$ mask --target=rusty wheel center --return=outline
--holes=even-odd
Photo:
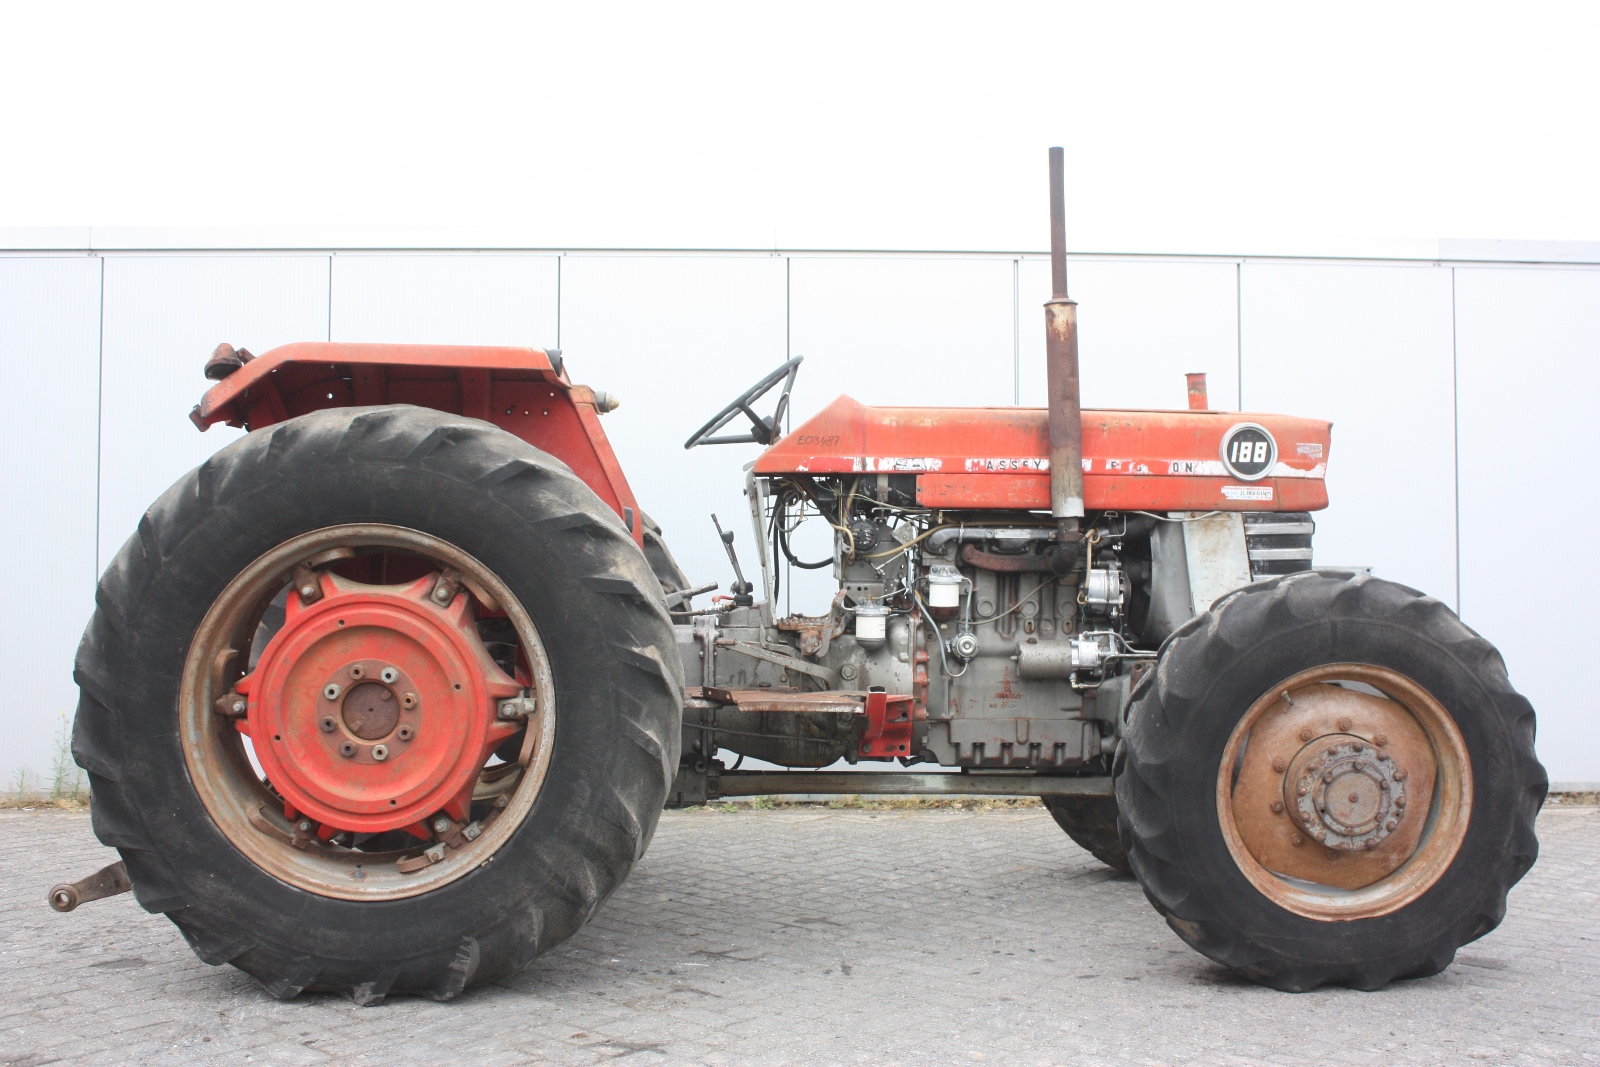
[[[1305,745],[1290,763],[1283,784],[1286,805],[1303,832],[1327,847],[1351,852],[1374,848],[1399,826],[1406,804],[1404,780],[1407,776],[1384,748],[1355,735],[1342,733],[1325,736]]]
[[[1333,664],[1296,675],[1257,700],[1236,726],[1219,769],[1218,805],[1226,841],[1241,870],[1263,893],[1296,912],[1317,919],[1359,918],[1394,911],[1427,889],[1447,866],[1464,837],[1470,805],[1470,766],[1462,738],[1450,715],[1429,693],[1401,674],[1369,664]]]
[[[394,731],[400,719],[400,702],[388,686],[374,682],[363,682],[351,688],[341,704],[341,716],[347,729],[359,738],[374,741],[384,738]]]

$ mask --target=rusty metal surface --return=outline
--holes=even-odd
[[[1011,796],[1114,795],[1110,776],[1063,776],[992,773],[842,772],[724,772],[716,778],[713,796],[748,796],[785,794],[902,795],[982,795]]]
[[[1051,570],[1051,562],[1047,556],[1032,554],[1004,554],[987,552],[970,543],[961,546],[960,557],[962,562],[981,569],[1003,573],[1021,573],[1046,572]]]
[[[1189,410],[1204,411],[1209,409],[1206,372],[1191,372],[1186,375],[1188,406]]]
[[[118,861],[76,882],[59,884],[49,890],[49,902],[54,911],[69,912],[84,903],[131,891],[131,885],[124,862]]]
[[[1435,765],[1426,734],[1411,714],[1394,701],[1324,683],[1314,683],[1289,691],[1290,703],[1280,693],[1253,726],[1233,792],[1232,813],[1247,848],[1268,871],[1347,890],[1364,887],[1393,872],[1415,852],[1426,816],[1425,808],[1415,817],[1401,818],[1393,831],[1385,831],[1372,847],[1359,850],[1329,846],[1316,835],[1329,833],[1319,817],[1296,818],[1303,803],[1319,816],[1313,804],[1327,800],[1330,784],[1322,777],[1332,772],[1347,798],[1354,787],[1358,796],[1380,790],[1360,771],[1339,774],[1320,766],[1308,782],[1307,770],[1330,750],[1356,741],[1373,753],[1371,763],[1382,750],[1387,762],[1403,768],[1413,795],[1425,798],[1431,794]],[[1381,751],[1376,742],[1380,736],[1386,742]]]
[[[829,712],[853,714],[862,714],[867,694],[863,691],[837,691],[803,692],[792,689],[764,688],[750,689],[734,689],[708,686],[695,688],[700,690],[700,694],[690,693],[718,705],[733,706],[744,712],[789,712],[800,713]]]
[[[1229,847],[1244,873],[1264,894],[1297,913],[1324,920],[1370,917],[1397,910],[1424,892],[1448,866],[1464,836],[1470,810],[1471,770],[1463,739],[1445,709],[1424,690],[1400,674],[1369,664],[1332,664],[1301,673],[1261,697],[1239,721],[1219,769],[1218,808]],[[1329,683],[1337,680],[1364,684],[1388,698]]]
[[[1052,299],[1045,305],[1046,327],[1046,357],[1051,513],[1060,522],[1063,539],[1077,531],[1077,521],[1084,515],[1083,455],[1078,353],[1077,306],[1068,296],[1064,230],[1063,149],[1050,148]]]
[[[821,616],[792,615],[776,620],[776,628],[782,631],[796,632],[799,636],[799,648],[804,655],[820,658],[826,655],[833,638],[845,631],[845,591],[841,590],[833,598],[829,612]]]

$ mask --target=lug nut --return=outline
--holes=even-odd
[[[1393,774],[1394,781],[1403,782],[1407,776],[1407,772],[1402,768],[1396,768]]]
[[[504,794],[502,794],[495,799],[495,806],[499,809],[504,809],[508,806],[509,798]]]
[[[354,743],[347,740],[341,744],[339,750],[341,755],[346,758],[353,758],[356,753],[356,747]]]
[[[365,673],[364,668],[361,664],[353,664],[349,669],[349,673],[352,678],[357,679],[363,678]]]
[[[380,762],[386,760],[389,753],[386,745],[378,744],[373,747],[371,751],[371,755],[374,760]]]
[[[1336,725],[1340,732],[1347,732],[1352,728],[1353,724],[1352,720],[1347,717],[1342,717],[1337,720]]]
[[[1387,735],[1380,733],[1373,738],[1374,743],[1378,746],[1386,746],[1389,742]]]
[[[399,678],[399,672],[393,667],[385,667],[380,673],[380,679],[387,684],[392,684]]]
[[[418,704],[418,699],[415,693],[407,692],[401,698],[402,707],[407,710],[414,708]]]
[[[332,716],[324,716],[319,722],[319,726],[323,732],[333,732],[336,727],[336,722]]]
[[[247,709],[246,702],[241,699],[240,700],[236,700],[232,706],[235,713],[238,714],[243,715]]]
[[[1313,732],[1310,727],[1306,727],[1301,730],[1299,735],[1301,740],[1309,742],[1313,736]]]
[[[1273,800],[1270,806],[1274,814],[1282,813],[1284,809],[1284,805],[1282,801],[1278,800]]]
[[[337,699],[342,691],[340,686],[336,683],[330,683],[323,689],[323,694],[326,699],[332,701]]]
[[[414,733],[413,728],[408,725],[403,725],[397,731],[397,736],[400,741],[409,741],[412,737]]]
[[[299,591],[302,599],[308,599],[314,596],[316,592],[315,585],[307,584],[301,586]]]
[[[443,834],[449,830],[451,826],[450,820],[446,817],[440,816],[433,821],[432,826],[433,830],[437,833]]]
[[[1291,844],[1294,846],[1301,846],[1304,842],[1304,838],[1299,834],[1295,834],[1291,839]]]
[[[302,832],[309,832],[313,825],[307,820],[302,820],[296,824],[298,829]]]

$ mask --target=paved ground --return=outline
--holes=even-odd
[[[757,1063],[1371,1064],[1452,1063],[1600,1064],[1600,808],[1549,808],[1541,819],[1542,861],[1514,892],[1506,924],[1462,953],[1446,974],[1368,995],[1343,989],[1289,996],[1244,983],[1185,948],[1148,907],[1135,881],[1114,876],[1072,845],[1040,809],[981,812],[783,810],[667,813],[648,858],[590,927],[517,978],[446,1004],[404,999],[368,1009],[322,995],[279,1004],[240,973],[199,963],[164,917],[145,915],[127,895],[59,916],[44,906],[45,888],[63,874],[82,875],[115,857],[94,842],[85,815],[0,813],[0,1064],[34,1067],[48,1063],[413,1064]]]

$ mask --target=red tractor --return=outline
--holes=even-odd
[[[573,381],[559,351],[538,349],[302,343],[261,354],[219,347],[194,422],[249,430],[162,495],[104,574],[77,661],[76,759],[92,775],[94,830],[123,862],[51,895],[58,909],[130,887],[146,910],[167,913],[203,961],[241,967],[279,998],[325,989],[368,1004],[394,992],[447,998],[520,969],[590,919],[645,851],[663,807],[760,794],[962,793],[1039,796],[1070,837],[1108,865],[1133,874],[1174,931],[1200,952],[1262,983],[1292,991],[1335,982],[1366,989],[1438,971],[1502,919],[1508,890],[1532,865],[1546,777],[1534,754],[1534,715],[1493,648],[1433,597],[1356,571],[1312,570],[1312,513],[1325,506],[1331,425],[1314,419],[1208,410],[1199,380],[1187,411],[1079,411],[1075,304],[1066,295],[1059,150],[1052,150],[1053,299],[1046,305],[1049,409],[865,407],[844,396],[784,434],[797,358],[760,381],[689,438],[688,447],[741,440],[767,446],[745,476],[754,548],[729,593],[704,606],[630,490],[600,423],[615,401]],[[776,614],[779,563],[833,572],[837,591],[815,616]],[[802,560],[792,545],[801,522],[831,526],[832,553]],[[840,761],[941,770],[827,771]],[[778,389],[772,417],[755,405]],[[746,758],[786,769],[739,769]]]

